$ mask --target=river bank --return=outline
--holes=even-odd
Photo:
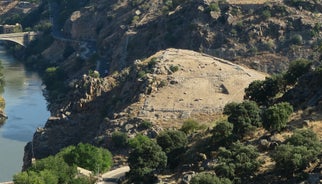
[[[27,142],[31,141],[36,128],[43,125],[50,115],[47,109],[47,103],[43,95],[43,90],[42,81],[36,72],[27,71],[21,62],[16,59],[5,50],[5,48],[0,46],[0,60],[2,61],[3,69],[3,73],[5,77],[5,83],[3,96],[6,102],[5,113],[8,117],[8,118],[4,124],[0,129],[0,182],[12,180],[12,176],[16,173],[21,171],[23,162],[24,147]]]

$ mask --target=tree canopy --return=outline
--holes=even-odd
[[[242,180],[247,182],[250,177],[254,175],[255,172],[260,168],[261,162],[256,158],[260,155],[257,150],[254,146],[250,145],[245,145],[239,142],[235,142],[228,148],[221,147],[218,151],[218,164],[215,168],[215,171],[218,176],[223,177],[229,178],[237,182]]]
[[[264,109],[263,118],[263,125],[265,129],[272,131],[281,131],[281,129],[285,127],[288,121],[289,117],[293,111],[293,107],[288,103],[287,102],[283,102],[281,103],[276,104],[272,106],[271,106],[265,110]]]
[[[245,135],[246,134],[250,133],[256,129],[256,127],[262,126],[261,125],[261,118],[260,114],[261,112],[258,106],[255,102],[251,101],[244,101],[244,102],[237,104],[239,103],[231,103],[227,104],[224,108],[224,114],[228,115],[228,121],[233,124],[233,133],[237,136],[241,137]]]
[[[145,136],[141,135],[139,135],[134,138],[130,140],[130,146],[132,147],[132,151],[130,153],[128,158],[128,162],[130,169],[129,176],[130,174],[130,179],[134,182],[141,181],[150,182],[150,180],[152,176],[154,171],[165,168],[167,163],[167,157],[165,153],[166,152],[163,152],[161,147],[154,141]]]
[[[312,130],[308,129],[300,130],[295,132],[292,136],[285,141],[287,143],[276,147],[276,148],[272,155],[273,160],[276,162],[275,168],[284,176],[289,177],[293,177],[294,173],[300,172],[306,168],[309,164],[311,162],[315,161],[322,150],[322,145],[316,135]]]
[[[227,178],[220,178],[212,174],[208,173],[199,173],[192,177],[190,184],[232,184],[232,182]]]
[[[93,146],[89,144],[85,144],[81,143],[76,146],[72,146],[67,148],[68,151],[64,150],[62,152],[63,157],[66,162],[70,165],[74,164],[78,166],[94,172],[97,173],[102,173],[110,169],[112,165],[112,154],[106,149]]]

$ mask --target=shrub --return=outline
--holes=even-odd
[[[233,124],[228,122],[229,121],[224,121],[220,122],[213,128],[212,133],[212,139],[216,146],[226,146],[232,141],[233,131]]]
[[[301,45],[303,41],[303,39],[301,35],[300,34],[297,34],[293,35],[290,39],[291,44],[297,45]]]
[[[141,122],[138,127],[138,128],[143,130],[148,129],[152,127],[152,122],[146,120],[142,122]]]
[[[123,148],[127,146],[128,144],[128,137],[126,133],[117,131],[115,132],[113,132],[112,137],[112,141],[114,146],[118,148]]]
[[[187,134],[191,133],[199,129],[200,127],[198,122],[194,120],[190,120],[192,119],[188,120],[184,121],[184,122],[180,130]]]
[[[264,10],[263,12],[262,10],[262,15],[265,20],[269,19],[271,16],[271,12],[268,10]]]
[[[210,12],[211,11],[219,12],[220,10],[220,8],[218,2],[211,2],[209,5]]]
[[[199,173],[192,177],[190,184],[232,184],[231,180],[230,180],[226,178],[220,178],[212,174],[208,173]]]
[[[95,70],[89,70],[89,73],[88,71],[89,76],[93,77],[94,78],[99,78],[100,76],[99,72]]]
[[[175,72],[179,70],[179,66],[177,66],[171,65],[169,69],[170,69],[170,71],[174,73]]]

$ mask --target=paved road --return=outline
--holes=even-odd
[[[113,170],[103,174],[102,176],[103,180],[103,181],[98,182],[97,184],[116,184],[118,179],[123,176],[126,175],[124,174],[130,170],[129,166],[123,166],[125,167],[121,167],[117,169]]]

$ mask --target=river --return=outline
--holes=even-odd
[[[50,115],[49,111],[47,109],[47,103],[42,92],[42,82],[39,76],[34,72],[27,71],[22,64],[7,53],[4,47],[0,46],[0,60],[2,61],[3,71],[2,71],[5,77],[5,84],[3,96],[6,102],[5,112],[8,117],[5,123],[0,129],[0,182],[12,180],[12,176],[16,173],[21,171],[23,160],[24,147],[26,143],[32,140],[32,136],[38,126],[43,126]]]

